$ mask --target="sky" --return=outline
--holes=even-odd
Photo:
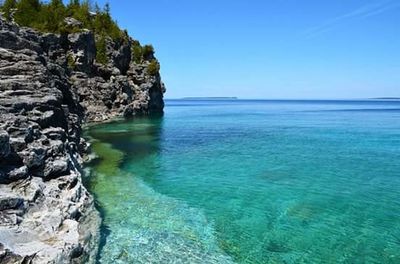
[[[165,98],[177,98],[197,96],[233,96],[241,98],[268,99],[345,99],[383,97],[400,97],[400,0],[333,0],[329,1],[311,0],[156,0],[149,1],[124,0],[109,0],[112,14],[122,28],[126,28],[131,36],[141,41],[142,44],[152,44],[155,48],[157,57],[161,64],[161,74],[167,88]],[[99,0],[100,6],[107,1]]]

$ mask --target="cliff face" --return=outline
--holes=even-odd
[[[86,119],[89,121],[103,121],[113,117],[122,115],[127,116],[147,114],[162,113],[164,105],[163,100],[163,95],[165,88],[158,73],[152,75],[148,73],[149,60],[139,64],[135,63],[131,60],[131,40],[124,44],[114,42],[110,39],[106,39],[107,49],[107,55],[109,62],[105,65],[93,63],[96,50],[94,43],[94,36],[90,31],[83,33],[78,33],[70,34],[66,40],[67,44],[63,43],[60,45],[66,45],[67,63],[70,59],[69,67],[74,69],[70,75],[71,87],[73,91],[79,98],[80,103],[85,109]]]
[[[42,34],[28,28],[21,28],[0,18],[0,263],[92,263],[97,252],[100,218],[93,204],[93,199],[82,184],[81,172],[82,156],[88,147],[81,137],[81,126],[83,122],[104,121],[117,116],[129,116],[143,114],[162,113],[164,86],[158,73],[149,74],[148,69],[150,62],[134,63],[131,58],[131,39],[126,43],[115,43],[110,39],[106,39],[108,63],[99,65],[95,60],[96,55],[95,36],[89,31],[66,35]]]

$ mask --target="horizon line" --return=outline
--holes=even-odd
[[[380,97],[358,98],[243,98],[232,96],[225,96],[227,97],[221,96],[203,96],[199,97],[193,96],[189,96],[191,97],[187,97],[171,98],[173,97],[167,98],[163,98],[166,100],[205,100],[209,99],[216,100],[317,100],[368,100],[400,100],[400,97]]]

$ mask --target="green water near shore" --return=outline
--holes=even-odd
[[[213,102],[168,101],[165,117],[156,119],[140,119],[101,125],[88,129],[88,134],[93,140],[93,149],[101,159],[90,166],[92,173],[88,187],[95,195],[104,217],[103,245],[99,259],[101,263],[348,263],[400,263],[400,152],[400,104],[396,102],[286,102],[253,101]]]
[[[121,168],[122,164],[127,158],[125,153],[115,148],[109,143],[92,138],[92,150],[97,154],[98,158],[91,167],[90,190],[95,194],[104,218],[102,233],[104,245],[101,249],[99,262],[104,263],[203,263],[232,263],[231,258],[221,250],[215,240],[213,226],[207,220],[202,211],[190,207],[180,201],[157,193],[144,183],[142,179],[135,173]],[[131,147],[135,145],[139,150],[141,143],[149,144],[149,138],[140,133],[149,128],[152,121],[144,120],[143,124],[121,123],[96,128],[90,134],[100,138],[103,133],[108,137],[110,133],[120,139],[124,139],[127,146]],[[134,130],[138,133],[130,133]]]

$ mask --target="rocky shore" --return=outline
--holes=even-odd
[[[162,113],[164,105],[163,96],[165,89],[158,72],[150,74],[148,70],[151,61],[156,60],[152,56],[139,63],[133,61],[131,53],[132,38],[125,43],[116,43],[110,39],[106,39],[107,64],[96,63],[96,37],[91,31],[83,29],[76,33],[60,35],[40,33],[32,29],[20,27],[14,23],[6,21],[0,17],[0,263],[93,263],[97,252],[99,235],[100,217],[94,206],[93,198],[82,184],[82,163],[84,155],[88,153],[88,145],[81,136],[81,125],[86,122],[102,122],[118,116],[129,116],[158,113]],[[73,23],[75,27],[79,26],[79,22],[69,18],[67,23]]]

